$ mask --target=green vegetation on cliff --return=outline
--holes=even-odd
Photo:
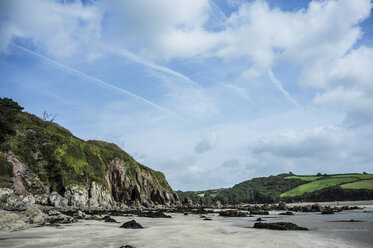
[[[0,186],[9,184],[12,176],[12,169],[5,157],[4,153],[12,153],[19,159],[28,166],[28,168],[38,176],[43,184],[50,188],[50,190],[63,193],[67,185],[77,185],[88,186],[94,181],[106,187],[108,186],[105,178],[108,164],[115,159],[119,158],[125,161],[125,165],[126,173],[136,180],[135,176],[137,172],[148,171],[155,179],[160,188],[167,191],[170,188],[163,173],[151,169],[138,163],[128,154],[119,148],[117,145],[101,141],[91,140],[85,141],[73,136],[71,132],[55,123],[43,120],[34,115],[21,111],[23,108],[9,98],[0,98],[0,138],[1,142],[0,147]]]
[[[219,200],[223,203],[228,203],[232,204],[241,203],[269,203],[281,201],[293,202],[302,201],[321,201],[362,200],[373,199],[373,174],[358,174],[320,175],[304,175],[282,174],[274,176],[255,178],[245,181],[227,189],[220,189],[217,194],[209,194],[209,190],[205,191],[195,191],[183,192],[177,191],[181,199],[187,197],[195,202],[202,203],[210,202]],[[207,196],[206,200],[202,199]]]

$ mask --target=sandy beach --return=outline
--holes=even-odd
[[[345,211],[331,215],[322,215],[318,213],[297,213],[293,216],[280,216],[278,212],[271,212],[269,216],[261,216],[236,218],[219,217],[216,213],[207,215],[213,221],[205,221],[198,215],[169,214],[174,218],[168,219],[161,219],[143,218],[131,216],[127,217],[113,217],[120,223],[107,223],[100,221],[81,221],[77,223],[64,225],[35,227],[15,232],[0,232],[0,247],[119,247],[123,245],[131,245],[135,247],[254,247],[338,247],[373,247],[373,214],[371,202],[364,202],[359,204],[367,207],[362,210],[355,210]],[[252,228],[258,217],[262,218],[267,222],[273,222],[284,221],[291,222],[310,229],[309,231],[277,231]],[[145,229],[123,229],[119,227],[122,223],[133,219],[143,225]],[[363,222],[345,222],[351,220],[359,220]]]

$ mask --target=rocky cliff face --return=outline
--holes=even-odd
[[[92,180],[89,186],[76,184],[74,185],[68,185],[64,188],[63,193],[52,191],[45,185],[41,181],[38,176],[34,173],[11,152],[7,152],[5,155],[7,159],[12,166],[14,175],[12,178],[13,186],[5,188],[0,188],[0,202],[9,207],[16,208],[26,208],[33,203],[37,203],[43,205],[51,205],[57,207],[63,207],[72,206],[80,209],[97,208],[111,209],[128,205],[140,205],[148,207],[154,205],[172,205],[179,204],[179,200],[177,195],[168,184],[164,189],[150,171],[146,169],[131,171],[126,170],[126,161],[119,158],[114,159],[108,163],[105,179],[107,184],[102,185]]]
[[[123,207],[127,205],[140,205],[144,206],[161,205],[170,205],[179,204],[179,200],[177,195],[168,184],[163,173],[151,169],[138,163],[130,156],[115,145],[100,141],[84,141],[75,137],[67,130],[54,123],[43,121],[37,117],[23,112],[17,111],[13,119],[6,121],[11,124],[8,131],[0,130],[1,139],[0,150],[0,203],[10,207],[24,207],[35,202],[44,205],[52,205],[58,207],[70,206],[80,208],[112,208]],[[0,120],[8,117],[1,115],[7,112],[6,106],[0,106]]]

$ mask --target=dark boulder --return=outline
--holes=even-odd
[[[265,211],[271,210],[271,206],[268,204],[264,204],[261,208],[263,210],[267,210]]]
[[[200,214],[200,215],[204,214],[213,213],[213,211],[211,210],[206,210],[203,208],[198,208],[200,209],[193,210],[192,209],[191,214]]]
[[[207,218],[202,219],[205,221],[211,221],[212,219],[205,217]]]
[[[247,214],[245,212],[234,210],[226,210],[228,211],[223,211],[219,212],[220,217],[221,216],[228,217],[247,217]]]
[[[192,206],[193,204],[192,200],[187,197],[186,196],[182,202],[182,204],[189,206]]]
[[[285,212],[283,212],[278,215],[294,215],[294,213],[289,211]]]
[[[281,203],[280,201],[277,207],[279,210],[284,210],[285,212],[288,208],[286,204],[287,203],[285,203],[281,201]]]
[[[132,221],[125,222],[121,227],[122,228],[137,229],[141,229],[143,228],[141,224],[138,223],[134,220],[130,220]]]
[[[261,218],[257,218],[256,222],[257,221],[259,222],[262,221],[266,221]]]
[[[266,223],[265,223],[259,222],[254,224],[254,228],[262,229],[281,230],[308,230],[307,228],[301,227],[293,223],[287,222]]]
[[[117,223],[117,221],[108,215],[108,216],[103,217],[101,220],[104,220],[106,222],[112,222]]]
[[[314,212],[322,212],[324,209],[321,205],[317,203],[318,204],[313,204],[311,207],[311,211]]]
[[[267,211],[263,211],[259,210],[257,211],[254,210],[250,211],[250,214],[253,215],[269,215],[269,212]]]
[[[125,246],[120,246],[120,248],[136,248],[134,246],[128,245],[123,245]]]
[[[321,214],[334,214],[334,211],[331,209],[326,209],[322,211]]]
[[[160,210],[156,211],[139,212],[136,214],[140,217],[144,217],[155,218],[171,218],[171,216],[165,214]]]

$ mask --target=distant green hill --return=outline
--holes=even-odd
[[[235,185],[231,188],[224,189],[220,189],[217,194],[207,193],[208,198],[204,200],[204,193],[210,191],[188,192],[178,193],[181,198],[185,196],[197,202],[206,203],[219,200],[223,203],[228,203],[232,204],[241,203],[269,203],[281,201],[291,202],[306,201],[331,201],[354,200],[362,200],[373,199],[373,174],[355,174],[311,175],[304,175],[282,174],[274,176],[254,178]]]

